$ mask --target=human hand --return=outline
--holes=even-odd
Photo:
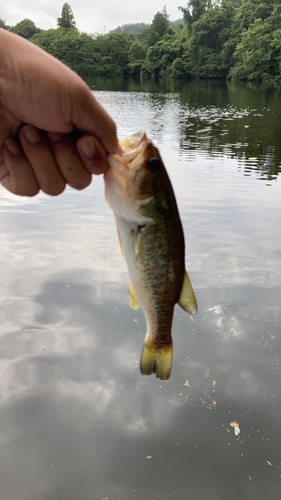
[[[118,147],[115,123],[94,97],[84,81],[63,64],[30,42],[0,28],[0,181],[3,186],[14,194],[33,196],[40,190],[50,195],[58,195],[64,190],[66,183],[77,189],[82,189],[91,183],[91,175],[105,172],[108,168],[107,153],[117,153]]]

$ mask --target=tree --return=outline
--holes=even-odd
[[[41,32],[40,28],[37,28],[34,22],[29,19],[26,18],[18,23],[14,26],[9,28],[9,32],[10,31],[24,38],[29,39],[35,34]]]
[[[72,69],[81,75],[104,75],[113,74],[117,75],[128,74],[128,56],[132,35],[113,33],[108,36],[99,35],[95,38],[85,33],[81,33],[76,30],[59,28],[61,29],[51,29],[42,31],[32,37],[31,41],[57,58]]]
[[[6,26],[6,21],[0,17],[0,28],[7,30],[8,28],[7,24]]]
[[[190,31],[193,23],[199,20],[199,19],[205,12],[211,8],[212,4],[211,5],[211,0],[189,0],[187,4],[186,8],[182,7],[178,7],[178,8],[182,13],[185,21]]]
[[[129,49],[128,58],[130,62],[129,62],[128,66],[132,73],[138,75],[142,74],[141,73],[142,67],[144,60],[145,59],[147,50],[145,45],[141,42],[132,42]]]
[[[127,24],[120,26],[119,25],[116,29],[109,31],[109,34],[114,33],[126,33],[131,34],[138,35],[143,32],[143,30],[149,27],[151,25],[142,22],[142,23]]]
[[[66,2],[63,5],[61,15],[62,16],[57,19],[57,24],[58,28],[68,29],[77,30],[76,24],[72,10],[70,5]]]
[[[263,80],[275,76],[278,71],[279,67],[275,51],[273,51],[273,35],[268,23],[259,18],[258,17],[246,32],[246,30],[242,33],[241,42],[238,44],[234,54],[235,65],[230,69],[229,76],[234,79]]]
[[[165,5],[162,11],[163,12],[157,12],[154,17],[153,20],[151,27],[150,26],[147,39],[147,43],[150,47],[151,46],[157,43],[164,35],[167,29],[170,25],[168,18],[168,14],[167,13]]]

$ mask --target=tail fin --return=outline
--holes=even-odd
[[[146,336],[141,358],[140,363],[140,370],[143,375],[150,375],[151,373],[155,373],[157,378],[167,380],[170,376],[172,364],[172,343],[162,346],[153,345],[147,342],[147,336]]]

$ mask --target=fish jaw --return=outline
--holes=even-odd
[[[110,158],[110,167],[104,175],[105,185],[105,194],[106,200],[116,216],[129,222],[136,225],[145,225],[153,222],[152,218],[144,216],[140,212],[140,208],[150,201],[154,198],[150,196],[144,199],[133,199],[129,197],[126,186],[128,181],[124,172],[125,168],[123,164],[118,159]]]
[[[141,209],[154,198],[153,193],[137,193],[131,187],[134,183],[135,178],[143,168],[143,155],[149,142],[143,130],[141,132],[133,135],[124,140],[119,142],[124,152],[123,154],[113,154],[108,156],[108,160],[110,167],[104,175],[105,185],[105,195],[107,202],[117,216],[135,224],[148,224],[153,222],[152,218],[141,214]]]

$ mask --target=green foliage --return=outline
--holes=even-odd
[[[241,42],[238,44],[234,53],[234,57],[235,65],[229,70],[229,76],[235,79],[242,79],[255,80],[270,79],[270,74],[276,74],[276,61],[273,60],[271,47],[272,35],[270,32],[269,24],[261,19],[256,19],[250,27],[242,33]]]
[[[281,81],[281,0],[213,0],[188,0],[187,7],[179,7],[184,17],[184,22],[170,22],[166,7],[156,13],[150,26],[140,23],[122,26],[105,36],[99,35],[95,37],[78,32],[70,5],[65,3],[62,10],[62,16],[58,20],[59,29],[45,31],[37,29],[32,21],[25,19],[11,30],[32,41],[62,61],[81,75],[144,75],[148,77],[203,78],[219,78]],[[5,27],[5,22],[0,19],[0,26]]]
[[[250,24],[240,32],[240,39],[236,46],[233,56],[233,63],[230,68],[228,76],[234,79],[261,80],[281,80],[281,68],[280,64],[281,60],[281,32],[280,28],[281,20],[281,7],[278,2],[273,2],[272,0],[268,0],[262,3],[249,2],[248,23],[250,18]],[[255,14],[263,17],[254,18]]]
[[[140,75],[142,68],[143,63],[146,56],[147,50],[146,45],[142,42],[131,42],[128,57],[129,61],[128,68],[131,73],[135,75]]]
[[[233,21],[234,9],[232,3],[227,0],[222,0],[221,6],[216,6],[207,10],[198,20],[194,22],[192,26],[191,49],[193,55],[194,65],[193,70],[194,76],[217,78],[225,78],[228,72],[228,68],[225,60],[226,58],[223,52],[224,45],[228,40],[229,34]]]
[[[63,5],[61,15],[62,16],[57,19],[57,24],[58,28],[77,30],[76,24],[72,10],[70,5],[66,2]]]
[[[101,74],[99,75],[112,74],[120,75],[128,73],[128,57],[130,42],[130,36],[126,34],[112,34],[107,37],[100,35],[95,38],[84,33],[80,33],[75,30],[70,30],[69,29],[52,29],[44,31],[32,37],[31,41],[57,58],[76,72],[82,75]]]
[[[135,23],[133,24],[126,24],[121,26],[117,26],[119,27],[115,29],[110,31],[109,34],[114,33],[126,33],[131,34],[138,35],[142,33],[144,29],[149,28],[150,25],[145,23]]]
[[[180,24],[182,24],[182,28],[183,26],[183,20],[184,22],[183,18],[180,18],[174,21],[171,21],[171,25],[175,27],[176,27]]]
[[[18,23],[13,27],[10,27],[9,30],[10,31],[24,38],[29,39],[36,33],[38,33],[42,30],[38,29],[32,20],[28,19],[24,19]]]
[[[211,0],[189,0],[187,4],[186,8],[182,7],[178,7],[178,9],[182,12],[184,20],[186,23],[189,29],[191,29],[193,23],[199,20],[200,17],[203,16],[206,11],[211,8]]]
[[[9,28],[6,24],[6,21],[0,17],[0,28],[7,30]]]
[[[167,12],[165,7],[162,12],[157,12],[154,17],[153,20],[151,27],[150,26],[147,39],[147,43],[150,47],[151,46],[157,43],[164,35],[170,24],[168,20],[168,17]]]
[[[130,46],[133,36],[126,34],[113,33],[108,36],[98,36],[95,41],[95,49],[96,55],[99,55],[99,65],[97,69],[97,74],[109,74],[120,75],[128,73],[129,53]]]

